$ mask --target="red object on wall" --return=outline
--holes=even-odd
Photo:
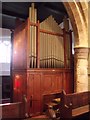
[[[15,87],[18,88],[20,87],[20,81],[16,80],[15,81]]]

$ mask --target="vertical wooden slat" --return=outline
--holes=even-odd
[[[30,68],[31,68],[32,56],[32,27],[30,26],[31,18],[31,6],[29,9],[29,25],[30,29],[28,34],[30,34]]]
[[[53,35],[51,35],[51,39],[52,45],[51,50],[52,51],[51,54],[52,52],[51,57],[52,55],[51,64],[53,69]],[[52,30],[51,30],[53,33],[53,21],[51,25],[52,26]],[[51,18],[52,20],[52,15]]]
[[[50,42],[51,40],[51,69],[53,67],[52,64],[53,64],[52,60],[53,62],[53,38],[51,34],[50,40],[51,38]],[[53,30],[53,20],[51,23],[51,33]],[[52,21],[52,17],[51,15],[51,19]]]
[[[34,68],[34,26],[32,26],[32,68]],[[31,11],[32,17],[31,15],[32,21],[30,22],[34,22],[34,3],[32,3],[32,13]]]
[[[43,57],[43,64],[42,62],[44,68],[45,66],[45,33],[42,33],[42,39],[43,47],[42,45],[43,54],[42,59]],[[43,22],[42,25],[43,30],[45,26]]]
[[[36,51],[37,55],[37,68],[40,68],[40,24],[38,19],[38,21],[37,34],[37,42],[36,40],[37,48],[36,50],[38,51]]]
[[[42,46],[42,33],[40,31],[40,68],[42,68],[42,51],[43,53]],[[42,22],[40,25],[40,30],[42,27]]]
[[[41,33],[42,35],[41,42],[42,40],[41,52],[42,50],[42,65],[44,69],[45,66],[45,49],[46,51],[45,46],[45,33]],[[43,21],[41,24],[41,29],[45,29],[45,23]]]
[[[47,34],[48,38],[47,40],[48,52],[48,57],[47,55],[48,61],[48,69],[50,66],[50,45],[51,47],[50,40],[50,34]],[[47,21],[47,30],[51,31],[50,30],[50,22],[51,22],[49,18]]]
[[[45,59],[46,67],[47,69],[48,67],[48,58],[47,60],[48,56],[48,44],[47,46],[48,40],[48,36],[45,32],[46,39],[45,37],[45,48],[46,52],[44,53],[46,53],[45,57],[46,55],[46,61]],[[45,29],[46,31],[47,29],[47,21],[48,17],[46,20]]]
[[[46,35],[47,34],[43,33],[43,39],[42,37],[43,45],[43,49],[42,47],[43,51],[43,66],[45,69],[46,65],[46,59],[45,61],[46,57],[46,48],[45,50],[46,44]],[[43,27],[41,28],[45,29],[45,22],[47,21],[43,22]]]
[[[45,45],[45,51],[44,52],[45,56],[44,65],[46,69],[47,67],[47,51],[48,49],[47,44],[47,34],[45,32],[45,37],[44,41]],[[44,29],[46,29],[47,25],[46,27],[47,23],[46,20],[44,24]],[[46,48],[47,48],[47,49],[46,49]]]
[[[58,45],[57,50],[57,68],[59,68],[59,57],[60,51],[61,53],[59,46],[60,48],[59,44],[60,46],[59,41],[58,37],[59,39],[59,37],[57,35],[57,44],[58,42],[57,47]]]
[[[55,35],[54,38],[54,69],[56,66],[56,39],[55,41],[56,37]],[[55,30],[55,25],[53,21],[53,26]]]
[[[44,34],[40,33],[40,68],[44,67],[43,66],[43,52],[44,48],[43,43],[44,40],[43,35]],[[42,22],[40,25],[40,30],[42,27]]]
[[[28,48],[27,53],[27,68],[31,67],[30,66],[30,57],[31,53],[29,52],[31,52],[30,48],[31,50],[30,44],[31,46],[30,41],[30,19],[28,19],[27,23],[28,21],[27,32],[28,30],[27,34],[27,38],[28,42],[27,47]]]
[[[72,64],[73,64],[72,61],[73,61],[72,54],[72,31],[71,30],[69,31],[70,35],[70,67],[72,68],[73,67]]]
[[[66,57],[67,67],[71,66],[70,65],[70,39],[69,34],[65,34],[66,36],[66,45],[67,43],[66,50]],[[69,32],[69,21],[65,16],[64,21],[64,27],[65,31]]]
[[[63,30],[63,34],[64,46],[64,67],[66,68],[67,67],[66,60],[66,33],[64,28]]]
[[[56,36],[56,49],[57,47],[56,52],[56,68],[58,68],[58,43],[59,45],[58,40],[58,36]],[[58,32],[58,26],[56,22],[55,23],[56,28],[55,26],[56,29],[57,34]]]
[[[47,49],[48,47],[47,52],[47,68],[49,68],[49,58],[50,48],[49,44],[50,46],[49,41],[49,34],[47,34]],[[45,29],[49,30],[49,24],[48,26],[49,20],[48,18],[47,20],[47,28]]]
[[[55,65],[55,58],[54,60],[55,56],[55,45],[54,40],[55,42],[55,36],[53,34],[53,69]],[[53,33],[54,31],[54,21],[53,23]]]
[[[56,59],[56,53],[55,55],[56,51],[56,41],[55,43],[56,36],[52,36],[54,37],[53,42],[53,58],[54,56],[53,63],[53,67],[55,67],[56,63],[55,57]],[[55,25],[53,21],[53,32],[55,28]],[[54,19],[52,20],[54,21]]]
[[[35,68],[35,48],[36,50],[35,41],[35,34],[36,36],[35,30],[35,26],[33,26],[33,68]],[[33,23],[35,23],[35,9],[33,9]]]
[[[60,48],[61,53],[60,51],[61,54],[60,55],[60,67],[64,67],[64,41],[62,37],[60,40],[60,45],[61,43]]]
[[[36,46],[37,48],[36,43],[36,25],[35,27],[35,59],[34,63],[35,61],[34,65],[35,63],[35,69],[36,67]],[[35,9],[35,21],[34,21],[36,24],[37,20],[37,9]]]
[[[58,66],[58,37],[56,35],[56,69]],[[58,33],[57,29],[57,25],[55,21],[55,28],[57,33]]]
[[[52,52],[52,42],[51,35],[49,35],[50,37],[49,42],[50,40],[50,69],[52,64],[51,65],[52,60],[51,62]],[[52,17],[50,17],[50,26],[49,24],[50,28],[50,31],[52,31],[52,27],[51,29],[52,25],[52,21],[51,23]]]

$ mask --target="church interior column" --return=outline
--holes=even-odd
[[[75,79],[74,90],[75,92],[79,92],[88,91],[88,48],[84,47],[77,47],[79,48],[75,48],[75,52],[74,59],[75,63],[74,61],[74,81]]]

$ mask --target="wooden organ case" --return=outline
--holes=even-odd
[[[63,20],[67,28],[62,30],[52,16],[49,16],[47,19],[40,23],[37,20],[37,11],[34,7],[34,3],[29,9],[29,18],[23,23],[16,28],[14,32],[13,51],[12,67],[13,83],[13,102],[23,102],[25,96],[26,98],[26,104],[24,109],[25,111],[23,112],[30,114],[36,114],[42,112],[43,96],[43,95],[51,93],[56,93],[61,92],[63,89],[67,92],[65,93],[69,93],[73,92],[73,76],[72,61],[71,32],[72,31],[68,31],[68,24],[67,20]]]

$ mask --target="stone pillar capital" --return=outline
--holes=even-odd
[[[77,48],[78,47],[74,48],[75,54],[75,55],[77,58],[78,59],[87,59],[88,58],[88,54],[89,50],[87,47],[79,47]]]

